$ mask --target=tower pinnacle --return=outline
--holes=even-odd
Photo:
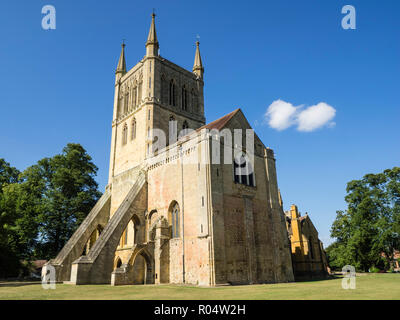
[[[202,63],[199,46],[200,42],[198,41],[196,41],[196,48],[195,59],[193,68],[193,72],[199,76],[201,78],[203,78],[204,69]]]
[[[159,45],[156,32],[155,21],[155,16],[156,16],[153,11],[152,15],[152,20],[149,32],[148,37],[146,44],[146,55],[149,56],[158,56],[158,53]]]
[[[125,51],[125,43],[123,42],[120,56],[118,64],[116,71],[117,78],[121,78],[126,72],[126,67],[125,54],[124,49]]]

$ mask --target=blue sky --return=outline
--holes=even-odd
[[[347,182],[371,172],[377,172],[399,165],[400,153],[399,140],[400,10],[400,1],[244,1],[145,1],[63,1],[59,0],[33,1],[7,0],[0,3],[0,104],[1,108],[0,155],[21,171],[41,158],[59,153],[68,142],[79,142],[86,148],[99,168],[98,181],[102,191],[107,183],[113,99],[114,72],[117,64],[122,38],[126,39],[127,66],[131,68],[143,57],[152,8],[156,8],[158,37],[162,56],[188,69],[193,65],[196,35],[200,35],[202,57],[205,68],[205,109],[208,123],[240,106],[265,144],[276,151],[278,180],[286,209],[294,202],[300,211],[309,213],[326,246],[329,242],[329,232],[336,210],[345,209],[344,197]],[[270,127],[264,118],[267,108],[278,99],[303,108],[323,102],[336,109],[335,126],[325,126],[311,132],[298,131],[295,125],[280,131]],[[45,31],[41,27],[42,7],[48,4],[54,5],[57,11],[57,29]],[[356,30],[343,30],[341,8],[349,3],[356,8]]]

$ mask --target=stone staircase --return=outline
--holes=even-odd
[[[99,225],[104,226],[107,224],[110,212],[111,194],[109,190],[106,190],[105,192],[75,232],[59,253],[56,258],[49,261],[44,267],[46,269],[48,265],[54,266],[56,273],[56,282],[66,281],[70,279],[71,267],[72,263],[81,256],[84,248],[89,238],[93,232]]]
[[[76,284],[99,283],[110,283],[113,266],[114,255],[122,234],[128,223],[132,218],[133,214],[142,210],[145,211],[147,208],[147,189],[146,174],[144,171],[140,171],[137,176],[133,185],[125,198],[117,210],[108,222],[100,236],[86,256],[82,256],[72,263],[71,277],[70,282]]]

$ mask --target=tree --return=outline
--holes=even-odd
[[[1,252],[0,257],[1,267],[0,272],[9,276],[15,273],[15,264],[8,263],[8,267],[4,265],[7,260],[11,261],[30,260],[35,258],[46,259],[53,258],[61,249],[90,211],[102,194],[97,190],[98,185],[94,179],[98,170],[84,148],[78,144],[69,144],[63,149],[62,153],[51,158],[44,158],[18,175],[18,172],[5,163],[0,161],[0,228]]]
[[[43,258],[50,258],[55,256],[59,252],[99,199],[101,194],[98,190],[98,185],[94,178],[96,175],[98,168],[93,164],[92,159],[81,145],[77,144],[68,144],[63,150],[63,154],[40,160],[37,165],[30,168],[26,171],[24,176],[26,181],[35,180],[36,175],[40,175],[45,187],[43,191],[44,201],[38,216],[39,230],[39,242],[35,254]]]
[[[20,173],[16,168],[10,166],[10,164],[3,159],[0,159],[0,277],[11,276],[17,276],[18,272],[21,267],[20,260],[17,252],[14,247],[10,246],[9,242],[11,235],[9,228],[9,225],[15,218],[12,210],[6,210],[5,198],[3,190],[9,185],[18,182],[18,177]]]
[[[348,183],[346,200],[348,207],[345,212],[339,210],[331,229],[331,236],[337,239],[335,243],[327,249],[331,265],[339,267],[348,264],[354,265],[358,270],[367,271],[371,266],[388,267],[393,263],[395,249],[400,249],[400,167],[395,167],[378,174],[367,174],[360,180],[355,180]]]

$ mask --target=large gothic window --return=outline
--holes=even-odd
[[[122,143],[124,146],[127,142],[128,128],[126,123],[125,123],[123,128],[122,135]]]
[[[175,238],[179,238],[180,234],[180,214],[179,205],[176,203],[172,209],[171,217],[172,219],[172,237]]]
[[[234,182],[237,183],[246,185],[254,187],[255,186],[254,171],[251,163],[245,153],[241,152],[243,153],[241,153],[235,157],[233,165],[234,169]]]
[[[183,86],[182,89],[182,99],[181,97],[182,105],[182,109],[186,111],[187,111],[187,91],[185,86]]]

